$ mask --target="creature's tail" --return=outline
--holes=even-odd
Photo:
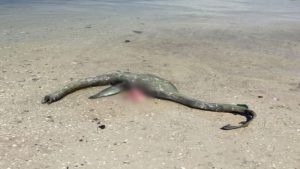
[[[111,73],[113,74],[108,74],[92,77],[90,77],[73,82],[67,85],[60,90],[57,91],[51,94],[47,95],[42,99],[41,103],[45,104],[46,103],[50,104],[51,103],[57,101],[61,99],[67,95],[75,91],[85,88],[96,86],[101,86],[110,84],[115,82],[119,80],[120,74],[116,73]]]
[[[164,96],[163,99],[171,100],[189,107],[203,110],[219,112],[228,112],[230,113],[242,115],[246,117],[246,121],[240,122],[240,125],[236,126],[231,125],[229,124],[221,128],[221,129],[226,130],[239,129],[237,128],[247,127],[250,123],[256,116],[255,112],[249,109],[247,105],[241,104],[235,105],[227,104],[209,103],[198,100],[191,98],[188,97],[178,93],[173,94]]]

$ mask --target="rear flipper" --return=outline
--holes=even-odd
[[[240,125],[236,126],[233,126],[229,124],[222,127],[221,129],[226,130],[238,129],[239,128],[247,127],[250,123],[256,116],[256,113],[253,111],[249,109],[246,109],[243,114],[240,114],[245,116],[247,120],[245,121],[240,122]]]
[[[119,84],[114,85],[107,88],[94,95],[90,96],[89,99],[95,99],[99,98],[104,97],[115,95],[125,90],[125,87],[123,83],[119,83]]]

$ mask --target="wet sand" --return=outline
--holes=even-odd
[[[0,167],[6,169],[33,168],[68,169],[78,168],[131,169],[139,168],[160,169],[202,169],[213,168],[217,169],[264,168],[292,169],[300,166],[300,43],[300,1],[226,1],[162,1],[74,1],[8,1],[2,0],[0,4]],[[48,105],[39,104],[42,97],[73,80],[118,70],[156,74],[173,82],[182,93],[206,101],[237,104],[246,103],[259,114],[257,118],[248,128],[231,131],[225,131],[218,129],[228,123],[233,124],[241,121],[244,117],[223,113],[217,113],[191,109],[175,103],[156,99],[148,99],[139,105],[126,101],[123,94],[96,100],[86,99],[105,87],[97,87],[79,91],[54,104]],[[98,122],[106,125],[105,129],[98,128]]]

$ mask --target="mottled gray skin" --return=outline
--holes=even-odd
[[[184,95],[180,94],[175,86],[170,82],[166,80],[151,74],[138,74],[125,72],[123,73],[118,73],[106,74],[93,77],[90,77],[73,82],[67,85],[61,89],[51,94],[45,96],[42,101],[43,104],[46,103],[50,104],[61,99],[65,96],[77,90],[89,87],[98,86],[110,85],[112,86],[104,90],[97,94],[90,97],[92,99],[113,95],[125,90],[132,88],[137,88],[141,90],[146,94],[153,97],[173,101],[182,104],[189,107],[203,110],[219,112],[227,112],[235,114],[239,114],[244,116],[248,119],[246,121],[242,122],[237,126],[227,125],[221,128],[227,130],[235,129],[248,126],[251,121],[257,116],[252,110],[248,109],[248,105],[237,105],[225,104],[209,103],[194,99]]]

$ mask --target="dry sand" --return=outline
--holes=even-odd
[[[8,1],[2,0],[0,6],[0,169],[72,169],[76,168],[93,169],[204,169],[211,168],[215,169],[266,168],[291,169],[300,168],[300,9],[300,1],[277,0],[255,1],[245,1],[239,0],[223,2],[219,1],[137,1],[74,1]],[[54,104],[44,105],[39,103],[43,96],[61,87],[74,79],[116,71],[117,70],[156,74],[173,82],[183,93],[205,101],[228,103],[246,103],[259,114],[257,118],[248,128],[231,131],[225,131],[218,129],[228,123],[236,124],[244,118],[240,116],[195,110],[171,102],[154,99],[148,99],[140,104],[134,104],[127,101],[121,95],[95,100],[86,99],[105,87],[97,87],[79,91]],[[97,120],[106,125],[105,130],[97,129]],[[127,39],[132,42],[124,43]]]

